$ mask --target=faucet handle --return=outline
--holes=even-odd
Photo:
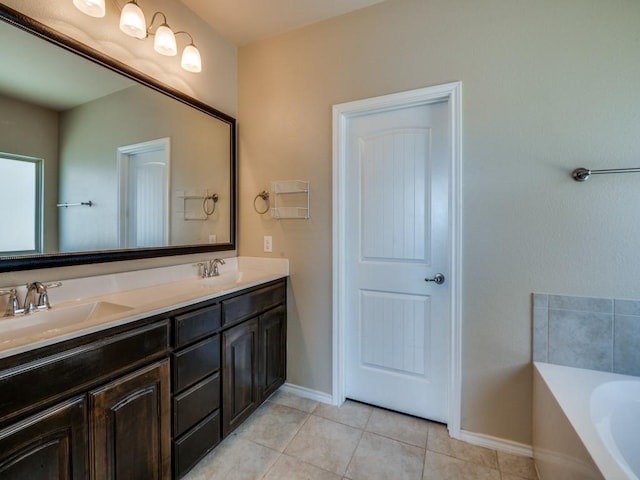
[[[12,288],[7,290],[0,290],[0,295],[7,295],[9,296],[6,307],[5,313],[5,317],[10,317],[14,316],[23,312],[23,311],[20,307],[19,302],[17,296],[17,292],[16,288]]]
[[[47,310],[51,308],[48,292],[48,288],[57,288],[62,286],[62,282],[55,282],[51,283],[42,285],[39,291],[39,295],[38,299],[37,308],[42,309],[47,309]]]
[[[31,283],[26,283],[26,293],[25,298],[23,304],[23,309],[25,314],[28,314],[37,310],[35,297],[35,293],[39,288],[39,282],[35,282]]]
[[[195,264],[193,265],[198,267],[199,268],[199,272],[198,272],[201,278],[207,278],[209,275],[209,266],[208,261],[203,261]]]
[[[211,269],[211,275],[214,276],[218,276],[219,272],[218,265],[224,265],[225,263],[226,262],[222,259],[216,258],[210,261]]]

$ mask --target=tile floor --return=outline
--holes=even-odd
[[[204,459],[186,476],[185,480],[389,480],[537,480],[532,459],[498,452],[449,438],[446,428],[439,424],[350,401],[339,407],[330,406],[296,396],[281,390],[277,392],[254,413],[251,417]]]

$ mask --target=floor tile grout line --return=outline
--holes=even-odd
[[[267,469],[264,471],[260,477],[261,480],[266,478],[275,465],[282,456],[284,454],[280,453],[279,454],[276,458],[271,465],[269,465]]]
[[[360,429],[360,436],[356,445],[356,446],[351,454],[351,455],[343,473],[342,472],[342,477],[346,476],[352,461],[359,446],[362,441],[363,436],[365,432],[364,430]]]
[[[284,454],[295,438],[302,429],[308,422],[312,415],[311,413],[305,412],[306,413],[306,417],[304,420],[297,429],[294,434],[289,440],[281,453]]]
[[[422,449],[427,450],[426,443],[425,442],[425,446],[417,445],[385,434],[374,431],[368,430],[364,430],[364,432],[376,435],[383,438],[395,441],[408,446]]]

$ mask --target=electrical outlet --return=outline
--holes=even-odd
[[[214,244],[217,243],[217,235],[215,234],[210,234],[209,237],[209,242],[210,244]]]
[[[264,252],[272,252],[272,236],[269,236],[265,235],[264,238],[263,248]]]

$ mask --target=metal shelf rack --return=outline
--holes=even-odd
[[[295,180],[285,180],[283,181],[272,181],[271,186],[274,202],[271,211],[272,217],[278,219],[306,219],[310,218],[309,181]],[[288,196],[288,200],[284,200],[284,196]]]

